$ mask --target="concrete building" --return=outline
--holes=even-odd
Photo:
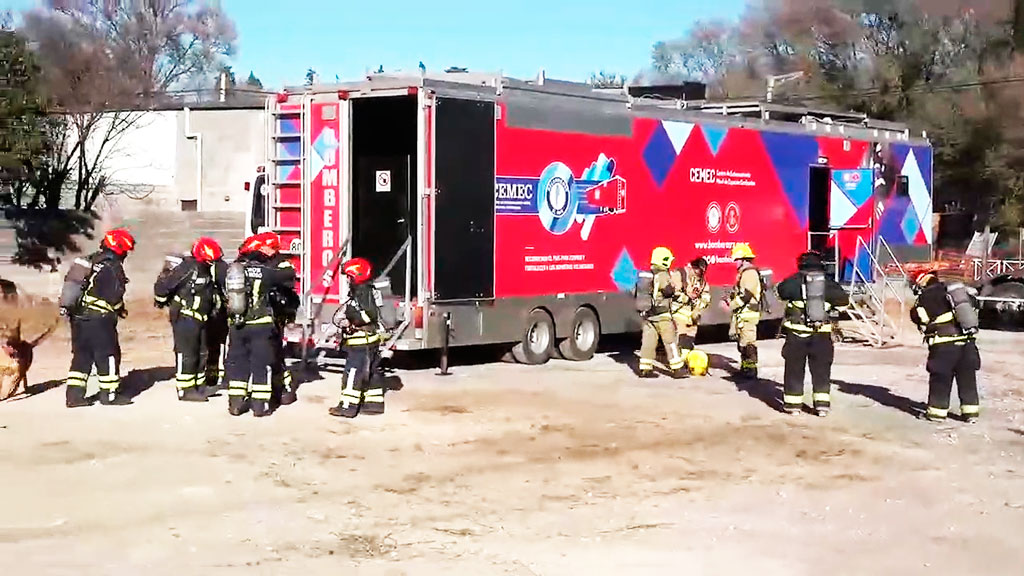
[[[245,182],[252,178],[257,165],[263,162],[265,149],[265,119],[262,106],[239,106],[212,103],[174,109],[140,112],[130,128],[112,145],[104,163],[105,172],[121,187],[137,191],[127,196],[113,196],[107,199],[126,211],[153,209],[186,211],[245,212],[248,201],[244,188]]]
[[[261,104],[242,105],[213,102],[134,113],[131,127],[110,144],[103,163],[103,171],[111,180],[115,194],[101,197],[93,208],[101,215],[95,227],[97,238],[106,230],[118,226],[128,227],[137,238],[138,248],[128,260],[126,270],[133,281],[129,286],[129,298],[147,298],[166,253],[187,251],[194,239],[200,236],[212,236],[221,242],[230,258],[243,238],[246,210],[251,199],[244,185],[255,176],[256,167],[264,161],[266,136],[264,130],[265,115]],[[75,253],[65,254],[58,270],[40,272],[11,264],[9,258],[17,248],[17,233],[10,223],[0,221],[0,278],[15,282],[21,292],[54,299],[59,292],[61,279]],[[76,241],[81,251],[87,253],[95,249],[97,240],[83,238]]]

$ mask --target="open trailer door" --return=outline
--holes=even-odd
[[[336,270],[340,251],[344,249],[346,239],[349,235],[349,167],[348,156],[349,104],[333,93],[312,96],[305,104],[307,110],[304,142],[303,215],[303,285],[309,297],[305,305],[314,331],[313,335],[317,345],[324,345],[334,308],[340,303],[345,286]]]
[[[491,101],[438,97],[435,108],[435,165],[436,181],[434,273],[434,301],[447,301],[492,299],[494,295],[494,244],[495,128],[495,103]]]
[[[871,257],[873,230],[873,171],[869,169],[853,169],[851,170],[833,170],[831,174],[829,212],[829,226],[834,235],[834,242],[838,249],[837,273],[839,281],[847,283],[856,280],[862,282],[872,282],[872,270]]]

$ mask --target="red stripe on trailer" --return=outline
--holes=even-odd
[[[339,104],[335,103],[315,103],[311,105],[309,148],[310,165],[311,169],[309,177],[309,238],[305,238],[310,261],[308,278],[312,285],[316,287],[341,245],[341,207],[340,184],[344,176],[341,172],[339,136],[342,132],[340,123]],[[324,302],[340,302],[340,283],[336,275],[331,285],[322,295],[318,289],[313,291],[315,296],[324,296]],[[335,108],[329,113],[328,108]]]

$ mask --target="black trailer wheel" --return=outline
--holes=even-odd
[[[1024,314],[1017,305],[1003,302],[983,306],[988,309],[992,327],[998,330],[1005,330],[1010,331],[1024,329]],[[996,298],[1012,299],[1024,302],[1024,282],[1010,281],[992,287],[991,292],[987,295]]]
[[[571,331],[568,337],[559,344],[559,351],[564,359],[575,361],[585,361],[591,359],[597,350],[600,336],[600,326],[596,314],[590,308],[582,307],[576,310],[572,322]]]
[[[519,363],[533,365],[545,364],[554,354],[555,338],[554,324],[547,312],[538,309],[533,311],[528,317],[522,339],[512,350],[513,358]]]

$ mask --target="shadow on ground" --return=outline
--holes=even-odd
[[[923,413],[925,409],[924,404],[894,393],[888,388],[876,385],[852,383],[840,380],[833,380],[833,383],[841,393],[868,398],[881,405],[892,408],[916,417]]]

